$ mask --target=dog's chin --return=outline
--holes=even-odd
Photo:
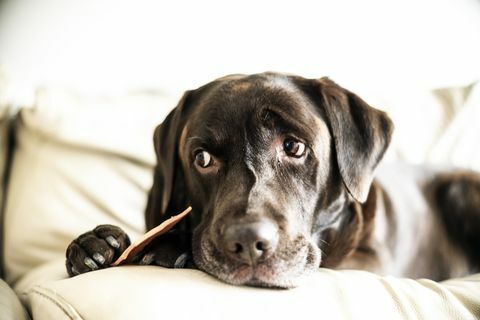
[[[261,262],[253,266],[246,264],[236,262],[228,258],[220,256],[213,246],[204,244],[202,247],[207,250],[201,250],[197,255],[194,251],[194,259],[197,266],[202,270],[227,283],[235,285],[243,285],[259,287],[280,288],[285,288],[285,289],[297,287],[307,275],[318,269],[320,264],[321,256],[319,248],[315,244],[308,243],[293,254],[288,255],[282,254],[274,255],[268,259]],[[287,260],[282,256],[288,256]]]
[[[312,269],[305,269],[301,271],[297,270],[291,273],[287,271],[283,274],[272,268],[266,264],[260,264],[254,267],[247,265],[242,265],[238,267],[229,274],[217,274],[217,277],[230,284],[237,285],[244,285],[258,287],[263,287],[285,289],[297,287],[302,281],[304,277],[313,271]]]

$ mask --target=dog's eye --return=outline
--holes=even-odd
[[[286,138],[283,143],[283,147],[285,152],[288,156],[293,157],[299,158],[303,156],[305,152],[306,148],[305,144],[299,141],[292,138]]]
[[[206,168],[212,164],[212,158],[210,154],[206,151],[204,150],[200,150],[202,151],[198,151],[195,155],[195,164],[202,168]]]

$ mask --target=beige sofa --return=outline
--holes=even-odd
[[[379,276],[361,271],[335,271],[322,269],[304,280],[303,285],[291,290],[276,290],[229,286],[197,270],[172,270],[151,266],[125,266],[94,272],[68,279],[64,265],[64,249],[73,238],[99,224],[110,223],[122,226],[134,239],[144,232],[143,213],[154,161],[151,135],[155,126],[176,102],[157,93],[133,94],[111,98],[91,98],[45,90],[39,93],[33,106],[20,109],[15,128],[15,144],[3,215],[4,278],[14,290],[33,319],[258,319],[313,318],[342,319],[480,319],[480,274],[438,283],[423,279],[403,279]],[[397,133],[386,161],[401,160],[439,162],[465,166],[480,170],[480,149],[471,148],[479,144],[480,130],[473,119],[480,119],[480,85],[420,94],[406,105],[400,98],[371,97],[370,101],[378,101],[396,119]],[[15,297],[6,293],[11,289],[1,287],[0,316],[20,312],[18,302],[3,304],[4,296],[15,301]],[[412,132],[417,134],[417,139],[411,139]]]

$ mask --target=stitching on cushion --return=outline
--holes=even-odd
[[[73,306],[69,303],[61,296],[55,292],[49,289],[37,286],[31,290],[30,293],[36,294],[50,301],[63,311],[63,312],[69,319],[76,320],[83,320],[83,319]]]

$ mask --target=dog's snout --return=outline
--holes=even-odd
[[[278,242],[279,235],[276,225],[269,221],[265,220],[250,223],[238,224],[230,226],[225,230],[224,240],[227,253],[234,258],[250,265],[255,265],[259,260],[264,259],[271,255],[272,252],[274,252]]]

